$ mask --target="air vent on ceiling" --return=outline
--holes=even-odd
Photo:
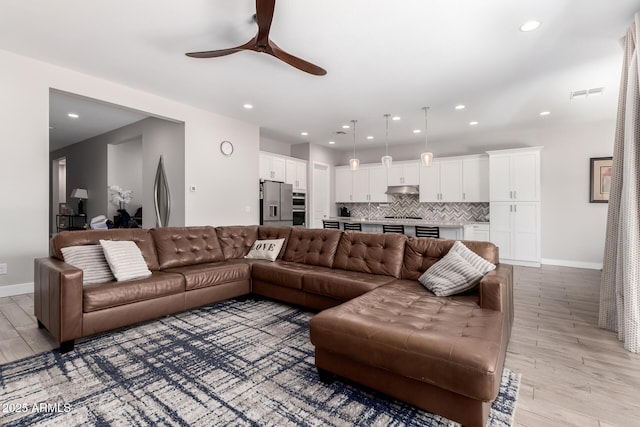
[[[336,134],[341,135],[346,135],[346,132],[342,131],[336,131]]]
[[[594,88],[574,91],[570,93],[570,99],[580,99],[589,97],[594,96],[602,95],[604,90],[604,87],[600,87],[598,88]]]

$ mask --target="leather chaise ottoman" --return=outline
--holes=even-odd
[[[333,373],[349,379],[431,412],[469,426],[485,426],[491,403],[498,395],[508,340],[507,324],[503,313],[431,295],[417,283],[399,281],[376,289],[336,307],[323,311],[310,320],[310,338],[315,347],[316,365],[323,380],[330,381]]]

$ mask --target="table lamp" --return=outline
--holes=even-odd
[[[70,197],[79,199],[78,204],[78,214],[83,216],[86,212],[85,213],[85,208],[83,200],[89,199],[88,198],[88,193],[86,189],[77,188],[72,191],[72,192]]]

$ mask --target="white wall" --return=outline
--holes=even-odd
[[[269,138],[260,135],[260,150],[271,153],[278,154],[286,156],[291,156],[291,145],[286,143]]]
[[[185,183],[197,186],[197,192],[187,192],[185,196],[185,225],[206,224],[220,225],[235,224],[256,224],[258,220],[258,166],[259,130],[257,126],[225,117],[115,83],[0,50],[0,116],[4,119],[0,130],[0,158],[12,160],[0,167],[0,189],[2,196],[0,207],[0,262],[8,263],[8,274],[0,276],[0,295],[32,290],[34,257],[48,256],[48,219],[50,167],[48,133],[49,88],[57,89],[109,102],[185,123]],[[233,141],[236,149],[232,157],[224,157],[218,149],[221,140]]]
[[[445,141],[430,141],[430,148],[436,157],[452,156],[482,153],[489,150],[535,146],[544,146],[541,157],[542,224],[542,263],[600,269],[603,261],[607,213],[607,204],[589,203],[589,158],[594,157],[612,156],[615,123],[612,119],[575,126],[558,126],[532,129],[515,132],[474,133],[473,135]],[[395,160],[417,160],[424,149],[423,143],[390,148],[389,152]],[[358,151],[357,155],[362,163],[378,163],[385,147],[371,149]],[[338,164],[347,164],[352,152],[343,151]]]

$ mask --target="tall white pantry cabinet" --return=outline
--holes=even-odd
[[[540,160],[542,147],[529,147],[529,148],[489,151],[490,193],[490,240],[499,247],[500,262],[530,266],[539,266],[541,261],[540,192]]]

